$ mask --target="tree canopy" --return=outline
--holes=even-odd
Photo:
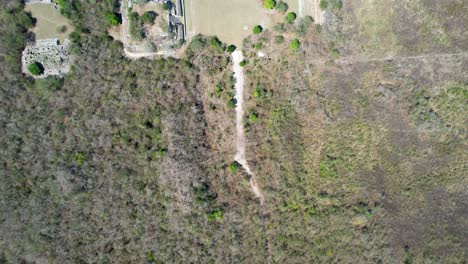
[[[31,74],[36,76],[41,75],[44,73],[44,68],[42,64],[38,62],[33,62],[35,63],[31,63],[28,67],[28,70]]]

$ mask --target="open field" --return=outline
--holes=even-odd
[[[51,4],[34,3],[26,5],[25,10],[31,13],[33,17],[37,19],[37,23],[33,31],[36,35],[36,39],[42,39],[57,38],[61,41],[67,38],[68,34],[73,31],[73,26],[71,26],[68,20],[60,14],[59,10],[55,6]]]
[[[217,35],[222,41],[240,46],[243,39],[252,33],[252,28],[257,25],[261,25],[264,28],[271,28],[277,22],[284,21],[283,15],[275,10],[268,10],[263,7],[262,1],[248,0],[239,0],[235,1],[223,0],[185,0],[185,8],[188,37],[201,33],[207,35]],[[312,0],[287,0],[286,2],[289,6],[289,11],[297,12],[298,16],[303,15],[313,15],[314,12]]]

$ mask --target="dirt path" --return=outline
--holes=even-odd
[[[322,25],[323,23],[323,13],[324,13],[320,8],[320,0],[310,0],[313,1],[314,7],[314,19],[316,24],[318,24]]]
[[[243,69],[240,65],[240,63],[243,59],[242,51],[236,51],[232,53],[233,65],[234,76],[236,80],[235,87],[236,93],[235,98],[237,103],[235,108],[236,114],[236,122],[237,140],[236,144],[237,148],[237,152],[235,156],[235,160],[246,170],[250,177],[250,183],[252,191],[260,200],[260,202],[262,205],[264,201],[264,197],[255,179],[254,175],[250,169],[248,163],[246,159],[245,149],[246,141],[244,133],[244,128],[243,121],[244,115],[243,102],[244,80],[244,76]]]

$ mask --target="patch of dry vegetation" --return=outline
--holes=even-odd
[[[130,60],[123,58],[122,45],[106,34],[105,14],[118,11],[117,1],[75,1],[68,1],[62,12],[72,20],[76,30],[69,36],[73,42],[71,50],[77,58],[72,70],[64,79],[50,78],[34,80],[21,74],[21,52],[30,36],[27,32],[33,23],[17,0],[0,3],[0,69],[0,135],[0,234],[0,262],[12,263],[29,262],[128,262],[261,263],[266,259],[278,263],[417,263],[429,261],[437,263],[459,263],[466,259],[467,201],[465,169],[466,143],[467,57],[462,55],[368,61],[354,59],[368,56],[393,54],[395,46],[373,46],[365,37],[361,43],[351,37],[352,30],[332,35],[331,28],[340,29],[355,10],[368,14],[366,1],[344,1],[342,9],[327,10],[338,19],[319,28],[303,20],[265,31],[244,41],[246,85],[246,115],[247,157],[266,199],[262,208],[251,192],[247,176],[241,168],[230,169],[235,152],[235,116],[231,101],[233,94],[232,64],[225,44],[214,37],[197,36],[187,47],[183,59]],[[432,25],[444,27],[448,42],[434,42],[422,49],[416,48],[431,35],[415,35],[414,45],[393,30],[400,55],[465,50],[462,34],[455,36],[462,18],[448,17]],[[418,8],[435,16],[444,12],[457,12],[457,0],[447,2],[431,1],[418,2]],[[381,33],[406,21],[393,18],[375,29]],[[290,41],[299,39],[300,49],[290,50]],[[348,29],[358,30],[361,20],[356,20]],[[261,50],[265,57],[256,56]]]

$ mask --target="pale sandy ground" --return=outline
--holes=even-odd
[[[255,196],[259,198],[261,203],[263,204],[264,198],[262,193],[255,179],[255,175],[251,171],[247,161],[245,151],[246,141],[244,133],[244,129],[243,120],[244,116],[243,101],[244,81],[244,77],[243,68],[239,64],[243,59],[242,52],[238,50],[232,53],[233,66],[234,76],[236,80],[235,88],[236,92],[235,98],[237,102],[235,110],[236,112],[236,122],[237,140],[236,144],[237,148],[237,152],[235,156],[235,160],[243,167],[250,176],[250,183],[252,191],[255,195]]]

